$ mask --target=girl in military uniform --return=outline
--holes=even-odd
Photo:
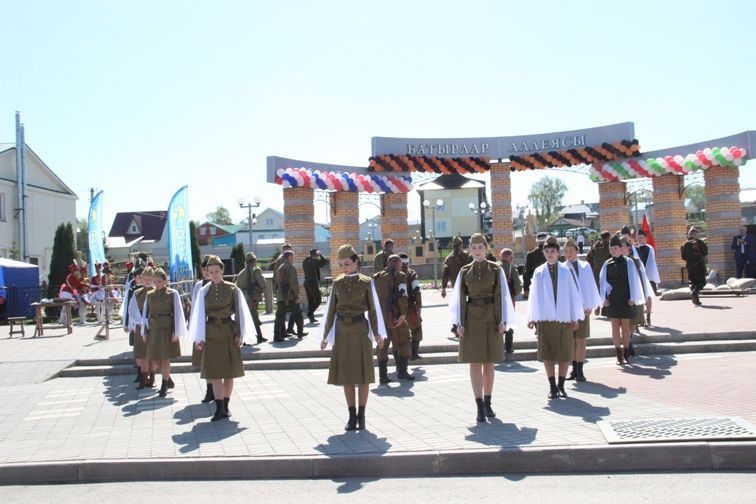
[[[200,265],[202,280],[198,280],[194,285],[191,298],[192,313],[195,310],[197,295],[203,286],[210,282],[210,278],[207,269],[207,265],[210,255],[205,255],[202,260]],[[202,357],[202,351],[198,349],[197,345],[192,344],[192,366],[199,368],[201,367]],[[212,384],[208,379],[206,389],[206,394],[201,403],[208,403],[214,401],[214,394]],[[189,318],[191,321],[191,311]]]
[[[167,276],[163,268],[156,268],[153,274],[154,289],[147,294],[142,313],[143,329],[143,334],[147,342],[147,355],[149,360],[158,363],[162,376],[162,381],[159,395],[164,398],[168,389],[172,389],[175,385],[170,375],[170,360],[181,355],[179,339],[186,335],[186,324],[178,291],[167,287]]]
[[[550,388],[549,398],[554,399],[567,396],[564,386],[569,364],[572,359],[573,334],[578,328],[578,322],[584,318],[582,299],[572,273],[567,266],[559,262],[559,244],[553,236],[547,239],[543,247],[546,263],[536,268],[533,275],[530,295],[528,303],[528,328],[536,328],[538,360],[543,362]],[[555,379],[558,365],[558,383]]]
[[[635,355],[632,346],[632,335],[637,332],[640,335],[639,327],[645,324],[645,314],[648,309],[648,303],[650,303],[653,292],[646,270],[642,262],[637,253],[634,254],[633,246],[630,240],[625,237],[621,237],[620,240],[622,253],[626,258],[634,263],[639,276],[641,286],[643,290],[644,301],[635,305],[635,316],[630,322],[630,330],[631,340],[626,356],[623,355],[625,361],[629,361],[627,357]]]
[[[134,355],[140,367],[140,381],[137,388],[141,390],[145,388],[154,386],[154,373],[148,355],[147,343],[143,336],[143,324],[141,316],[147,294],[152,288],[153,271],[149,268],[144,270],[141,266],[135,269],[135,275],[133,282],[137,287],[129,298],[129,305],[127,309],[127,319],[128,329],[134,333]]]
[[[510,296],[508,285],[501,268],[497,263],[486,260],[488,242],[484,235],[477,233],[471,237],[469,250],[473,260],[461,268],[456,280],[449,306],[452,318],[452,323],[456,325],[459,338],[459,362],[469,363],[471,384],[477,408],[477,422],[483,422],[496,416],[491,406],[491,400],[494,378],[494,363],[504,360],[504,343],[503,339],[507,326],[514,327],[515,319],[514,306]]]
[[[207,263],[207,270],[210,280],[197,294],[189,325],[189,334],[202,354],[201,363],[201,378],[208,380],[212,384],[216,410],[211,421],[216,421],[230,417],[229,404],[235,378],[245,376],[240,348],[244,342],[252,342],[255,337],[254,324],[241,290],[234,284],[223,280],[223,263],[217,255],[211,255]]]
[[[343,386],[349,413],[349,417],[345,430],[365,429],[365,411],[369,390],[369,384],[376,382],[373,361],[373,347],[381,348],[387,333],[377,294],[372,279],[358,272],[358,256],[352,245],[342,245],[338,252],[339,265],[343,274],[335,280],[327,303],[325,322],[321,328],[321,350],[325,350],[328,345],[332,347],[329,367],[328,384]],[[355,398],[355,384],[359,390]],[[359,411],[355,408],[358,399]]]
[[[633,261],[622,254],[621,241],[617,235],[610,239],[610,253],[612,257],[605,262],[600,271],[599,280],[599,289],[603,305],[602,314],[610,319],[612,330],[612,336],[616,353],[618,365],[624,365],[629,354],[630,334],[630,321],[636,317],[635,305],[644,303],[644,295],[638,271]]]

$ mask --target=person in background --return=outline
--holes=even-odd
[[[523,296],[527,299],[529,296],[531,281],[534,273],[537,268],[546,262],[543,250],[548,234],[544,232],[540,232],[536,235],[537,247],[527,253],[525,267],[523,275]]]
[[[690,288],[692,295],[692,303],[696,306],[701,306],[702,304],[699,298],[699,293],[706,283],[706,260],[708,253],[708,248],[705,242],[698,238],[698,230],[693,226],[689,229],[688,239],[681,247],[681,257],[685,261],[689,279]]]
[[[461,237],[455,236],[452,240],[452,252],[445,258],[442,272],[441,291],[442,298],[446,298],[446,286],[450,282],[453,289],[458,275],[462,267],[471,261],[471,256],[466,253],[463,248],[463,241]],[[458,337],[456,329],[456,326],[452,326],[451,331],[454,335],[454,337]]]
[[[645,231],[641,229],[637,234],[638,243],[637,250],[639,257],[643,264],[654,295],[658,295],[657,287],[660,282],[660,277],[656,261],[654,248],[647,243],[647,235]],[[651,325],[652,301],[653,297],[649,297],[646,306],[646,325]]]
[[[316,324],[315,312],[320,305],[322,301],[320,289],[320,269],[328,265],[330,260],[322,256],[319,250],[314,248],[310,250],[309,255],[302,263],[304,278],[304,287],[306,292],[308,303],[307,315],[310,323]]]
[[[374,265],[373,272],[374,274],[378,273],[386,268],[387,262],[388,257],[393,254],[394,246],[394,241],[390,239],[386,239],[384,243],[383,249],[375,255],[374,260]]]
[[[297,327],[297,336],[300,340],[309,333],[303,331],[304,322],[299,302],[299,284],[297,271],[293,264],[295,256],[293,250],[287,250],[283,255],[285,260],[281,266],[276,270],[275,276],[278,289],[277,294],[277,308],[275,318],[274,337],[274,341],[278,342],[283,341],[286,335],[285,328],[285,317],[287,312],[289,312]]]
[[[239,273],[236,280],[236,285],[242,292],[253,320],[255,329],[257,334],[257,342],[258,344],[268,341],[262,336],[261,323],[258,311],[259,304],[263,299],[263,294],[265,290],[265,282],[261,269],[257,265],[257,260],[254,253],[248,252],[245,256],[245,267]]]
[[[582,230],[579,230],[576,238],[576,242],[578,249],[578,253],[583,255],[583,251],[585,242],[585,237]]]
[[[610,248],[610,239],[611,233],[607,230],[603,230],[600,234],[600,239],[593,244],[586,257],[586,261],[590,264],[593,271],[594,277],[597,287],[599,286],[599,274],[605,262],[611,257]]]
[[[515,298],[522,293],[522,283],[518,272],[513,262],[514,257],[512,249],[505,248],[500,251],[500,263],[504,276],[507,281],[508,286],[513,305],[515,305]],[[505,333],[505,353],[509,354],[513,353],[513,328],[509,327]]]
[[[740,226],[738,235],[734,236],[732,241],[731,248],[733,251],[736,264],[736,278],[743,278],[744,275],[749,278],[754,276],[754,267],[756,264],[756,237],[747,233],[747,226]]]
[[[410,267],[408,254],[400,252],[399,256],[402,262],[402,272],[406,273],[406,277],[408,292],[408,305],[407,322],[410,329],[412,340],[412,353],[410,360],[414,361],[422,358],[419,354],[419,345],[423,338],[422,329],[422,318],[421,314],[422,304],[422,297],[420,285],[417,272]]]

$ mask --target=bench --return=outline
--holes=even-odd
[[[27,319],[24,317],[9,317],[7,318],[9,325],[9,338],[13,339],[12,338],[13,334],[21,334],[21,338],[25,337],[24,323]]]

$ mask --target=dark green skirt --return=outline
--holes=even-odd
[[[337,319],[335,323],[335,342],[331,351],[328,379],[327,383],[334,385],[355,385],[371,383],[375,383],[375,373],[373,361],[373,352],[372,343],[368,336],[368,323],[365,319],[352,323]],[[382,343],[388,344],[388,340]]]
[[[206,323],[206,338],[203,350],[201,354],[201,378],[210,380],[217,379],[235,378],[244,376],[244,370],[241,349],[234,344],[235,334],[233,322],[229,320],[221,323]]]
[[[492,363],[504,361],[504,336],[498,332],[498,327],[494,315],[494,304],[479,306],[468,304],[466,308],[464,331],[464,336],[460,339],[458,361],[462,363]]]

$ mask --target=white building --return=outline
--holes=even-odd
[[[76,230],[76,206],[77,196],[37,155],[32,149],[26,146],[25,150],[27,190],[27,223],[26,228],[27,244],[26,257],[16,256],[18,260],[38,265],[41,279],[47,279],[52,256],[55,231],[60,224],[70,223]],[[17,202],[18,188],[16,166],[16,144],[0,144],[0,257],[11,258],[20,248]]]

